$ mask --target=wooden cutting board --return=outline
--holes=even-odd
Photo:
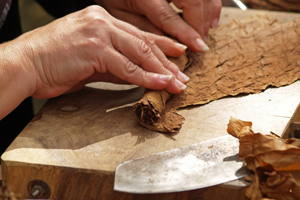
[[[99,83],[90,84],[81,91],[49,100],[34,118],[20,134],[1,157],[4,185],[8,185],[14,193],[19,193],[24,198],[28,198],[32,188],[32,183],[45,184],[49,186],[48,196],[53,199],[190,199],[194,198],[209,199],[224,199],[229,194],[231,199],[240,199],[244,188],[236,188],[218,186],[187,192],[147,195],[141,195],[127,194],[113,191],[114,173],[117,166],[125,161],[196,143],[226,135],[227,125],[231,116],[244,120],[253,122],[253,128],[254,132],[268,133],[272,132],[282,134],[300,102],[300,80],[291,85],[279,88],[270,88],[259,94],[223,98],[202,106],[195,106],[178,110],[186,119],[179,134],[163,134],[149,130],[139,125],[134,116],[132,106],[143,95],[143,89],[134,86]],[[242,11],[235,8],[223,8],[220,24],[224,23],[234,18],[239,19],[260,12],[266,12],[271,17],[277,17],[281,22],[290,21],[300,16],[299,14],[259,11],[255,10]]]

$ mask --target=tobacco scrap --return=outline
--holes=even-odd
[[[292,22],[280,24],[277,20],[270,19],[265,15],[256,15],[240,21],[234,20],[217,28],[210,33],[208,44],[210,50],[204,54],[188,53],[189,62],[189,66],[184,72],[191,78],[185,91],[177,95],[173,95],[165,105],[164,113],[160,113],[160,117],[156,119],[154,124],[148,124],[147,128],[163,132],[177,132],[180,128],[184,118],[176,113],[176,109],[192,105],[204,104],[217,99],[227,96],[234,96],[241,93],[258,93],[264,90],[269,86],[279,87],[285,85],[291,84],[300,78],[300,18]],[[177,123],[182,120],[181,124]]]
[[[255,200],[266,199],[289,200],[293,200],[300,199],[300,140],[295,138],[289,139],[283,139],[275,134],[267,135],[256,133],[251,129],[252,123],[243,121],[232,117],[229,122],[227,132],[233,136],[239,138],[240,145],[239,150],[239,157],[245,159],[248,169],[253,173],[244,178],[252,183],[247,189],[245,194],[248,199]]]

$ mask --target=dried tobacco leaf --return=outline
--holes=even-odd
[[[166,111],[166,102],[172,95],[163,91],[158,91],[146,90],[141,100],[134,105],[135,115],[140,124],[152,130],[163,132],[178,132],[185,118],[175,112],[177,108],[186,106],[190,104],[197,104],[206,103],[206,101],[202,102],[181,102],[180,98],[174,101],[172,106],[170,106]],[[230,22],[220,26],[216,29],[210,31],[210,37],[208,41],[208,45],[212,46],[218,41],[226,40],[239,36],[245,36],[251,33],[262,30],[280,23],[275,19],[271,19],[265,14],[259,14],[248,17],[247,17],[240,21],[238,20],[233,20]],[[191,63],[191,61],[197,60],[200,55],[187,50],[186,54],[177,58],[169,58],[169,60],[173,62],[178,66],[181,71],[184,71]],[[196,61],[193,65],[198,65]],[[191,83],[189,87],[192,87]]]
[[[204,104],[209,102],[229,95],[233,96],[242,93],[258,93],[264,90],[269,86],[279,87],[285,85],[291,84],[300,78],[300,18],[292,22],[281,24],[275,20],[260,15],[258,21],[253,17],[243,21],[234,20],[230,23],[221,26],[211,33],[209,43],[210,51],[202,54],[189,53],[190,65],[184,72],[191,78],[186,89],[182,93],[172,96],[166,105],[164,111],[153,125],[147,125],[151,129],[164,132],[167,130],[173,130],[169,132],[177,132],[181,124],[177,124],[178,119],[183,117],[176,113],[176,109],[192,105]],[[223,29],[224,36],[218,31]],[[244,28],[249,25],[256,28]],[[156,127],[169,127],[161,129]],[[231,31],[226,31],[226,26]]]
[[[248,134],[252,134],[252,129],[251,131],[252,123],[253,122],[248,122],[239,120],[235,118],[231,118],[231,123],[228,124],[228,127],[227,132],[231,135],[237,138],[244,136]]]
[[[191,79],[186,90],[178,95],[174,95],[168,104],[172,107],[183,107],[187,105],[201,104],[230,95],[236,95],[240,93],[258,93],[265,89],[270,85],[278,87],[292,83],[300,78],[300,19],[293,22],[273,26],[258,32],[241,37],[217,41],[210,46],[211,50],[194,58],[190,67],[185,71]]]
[[[254,133],[251,127],[251,122],[246,122],[233,118],[231,118],[229,123],[227,132],[235,137],[239,138],[240,145],[239,152],[239,157],[245,159],[247,164],[247,168],[254,173],[246,178],[253,183],[246,189],[246,196],[252,200],[264,199],[293,200],[300,199],[300,147],[299,149],[300,140],[294,138],[286,140],[283,139],[274,134],[270,135],[266,135],[259,133]]]

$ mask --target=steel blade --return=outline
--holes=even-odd
[[[188,146],[133,160],[124,163],[119,165],[116,170],[115,179],[114,190],[131,193],[159,193],[183,191],[207,187],[219,184],[238,179],[246,175],[247,171],[245,166],[243,166],[243,160],[238,160],[239,144],[238,139],[228,135],[211,140]]]

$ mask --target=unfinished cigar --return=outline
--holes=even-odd
[[[149,129],[157,131],[162,131],[160,130],[165,128],[158,126],[155,126],[155,124],[161,117],[161,116],[164,112],[165,108],[165,104],[167,101],[171,96],[172,95],[164,90],[156,91],[150,90],[146,90],[142,98],[139,102],[134,105],[134,109],[135,115],[140,124],[148,128]]]
[[[172,95],[164,90],[157,91],[151,90],[146,89],[143,96],[139,102],[138,102],[133,106],[135,115],[139,123],[149,129],[152,130],[163,132],[176,132],[178,131],[168,129],[168,127],[161,123],[157,123],[163,114],[164,114],[166,102],[169,100]],[[170,61],[174,63],[179,67],[180,71],[183,71],[188,65],[188,59],[186,55],[186,54],[183,55],[177,58],[169,58]]]

